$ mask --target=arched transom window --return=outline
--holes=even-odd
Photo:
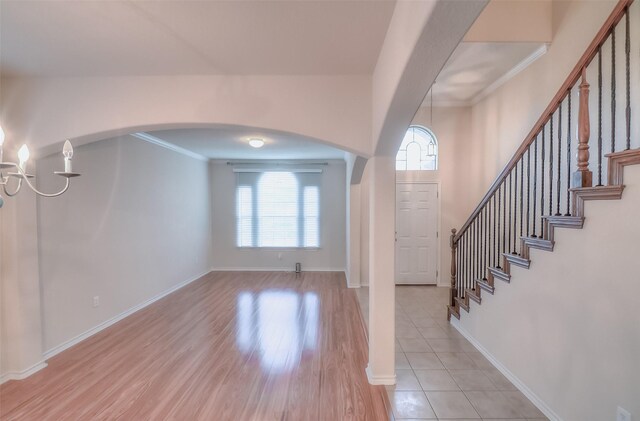
[[[410,126],[405,135],[396,157],[396,171],[419,170],[437,170],[437,161],[438,151],[437,142],[432,132],[425,128],[418,126]]]

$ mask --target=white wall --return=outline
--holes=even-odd
[[[236,226],[235,201],[236,175],[226,161],[212,161],[210,165],[211,171],[212,211],[213,233],[212,262],[214,270],[242,269],[293,270],[296,262],[300,262],[303,270],[333,270],[344,271],[346,263],[346,187],[345,161],[329,160],[327,166],[322,167],[321,196],[321,247],[317,250],[302,250],[290,249],[286,250],[242,249],[236,247]]]
[[[208,272],[210,268],[210,205],[208,164],[132,137],[128,136],[94,143],[75,148],[74,169],[83,176],[74,180],[68,192],[56,199],[38,199],[40,278],[42,291],[45,351],[56,348],[80,334],[188,280]],[[51,172],[61,169],[62,158],[57,154],[38,161],[39,188],[45,191],[55,190],[61,183]],[[94,295],[100,297],[100,306],[95,309],[92,305]]]
[[[561,419],[568,421],[613,420],[618,405],[630,411],[635,419],[640,416],[640,366],[637,359],[640,354],[640,262],[636,240],[640,237],[640,226],[637,222],[640,205],[640,166],[626,167],[624,175],[626,187],[621,201],[587,201],[585,208],[586,219],[583,230],[556,230],[555,248],[552,253],[532,249],[530,270],[512,268],[511,284],[498,282],[494,296],[483,293],[482,305],[471,304],[470,314],[463,311],[459,325],[527,387]]]

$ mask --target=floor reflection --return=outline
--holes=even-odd
[[[288,372],[299,363],[303,350],[313,351],[317,348],[319,324],[319,298],[315,292],[307,292],[302,294],[289,290],[270,289],[258,293],[244,292],[239,294],[237,302],[237,321],[236,340],[239,350],[245,354],[258,353],[262,369],[274,372]]]

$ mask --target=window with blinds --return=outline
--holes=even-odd
[[[295,171],[263,171],[236,169],[237,178],[236,201],[237,247],[314,248],[320,247],[320,192],[321,170]]]

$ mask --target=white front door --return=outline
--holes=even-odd
[[[429,183],[396,183],[396,236],[395,259],[395,278],[396,284],[437,284],[437,254],[438,240],[437,236],[438,206],[438,199],[437,184]]]

